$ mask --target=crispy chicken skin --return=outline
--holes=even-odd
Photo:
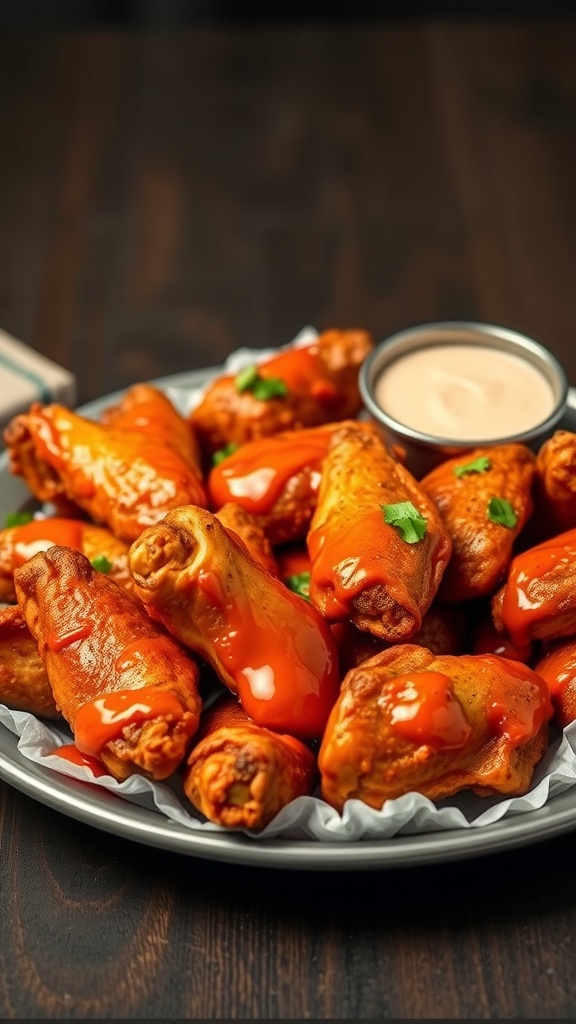
[[[266,571],[278,576],[278,568],[272,546],[258,518],[234,502],[227,502],[219,508],[215,514],[218,519],[226,528],[234,531],[245,544],[252,557],[262,565]]]
[[[146,432],[108,427],[85,418],[58,404],[44,406],[34,403],[28,413],[13,418],[5,430],[5,440],[9,452],[11,472],[25,479],[33,494],[41,500],[54,500],[57,506],[62,495],[81,509],[98,523],[107,525],[116,536],[129,543],[137,537],[143,528],[161,519],[169,509],[188,502],[206,504],[206,497],[196,472],[192,470],[176,448]]]
[[[466,455],[445,461],[420,480],[420,485],[437,506],[452,540],[452,554],[439,588],[439,595],[444,601],[456,603],[491,594],[502,581],[512,556],[514,543],[533,511],[532,488],[535,472],[535,456],[527,446],[514,443],[471,450]],[[507,527],[489,517],[489,504],[492,498],[503,499],[509,503],[516,517],[515,526]],[[471,465],[480,466],[478,470],[466,471]]]
[[[326,455],[330,439],[339,424],[335,423],[293,431],[288,431],[245,443],[211,470],[206,484],[212,508],[216,510],[229,501],[234,500],[257,518],[273,546],[305,538],[316,503],[323,461]]]
[[[354,625],[389,642],[400,642],[410,639],[421,627],[423,618],[437,592],[451,552],[451,541],[437,509],[406,468],[391,455],[375,426],[368,422],[346,421],[333,435],[324,464],[317,504],[306,541],[312,562],[310,600],[329,621],[350,619]],[[426,522],[426,533],[415,543],[408,543],[395,526],[385,522],[383,506],[409,502]]]
[[[512,559],[505,582],[491,599],[491,608],[494,625],[499,632],[507,635],[515,646],[522,647],[534,641],[551,640],[570,635],[576,632],[576,528],[553,537],[521,552]]]
[[[554,710],[553,722],[561,729],[568,725],[576,719],[576,635],[544,643],[540,650],[538,659],[534,666],[535,671],[543,678],[548,685]]]
[[[528,790],[534,770],[548,746],[548,723],[553,711],[545,681],[525,665],[492,656],[434,656],[429,650],[410,644],[388,648],[349,672],[343,681],[341,694],[331,714],[319,752],[322,797],[340,812],[348,799],[358,799],[377,809],[386,801],[414,790],[435,801],[470,787],[481,797],[495,794],[520,795]]]
[[[561,532],[576,528],[576,433],[565,430],[557,430],[539,449],[536,459],[534,535],[534,541],[540,541]]]
[[[199,445],[190,424],[179,412],[164,392],[149,383],[137,383],[124,392],[116,404],[108,407],[102,413],[101,422],[108,426],[113,426],[118,429],[129,429],[137,431],[177,449],[187,464],[195,473],[199,481],[202,481],[201,456]]]
[[[202,714],[200,729],[183,774],[184,792],[195,808],[214,823],[230,828],[255,830],[265,827],[285,805],[298,796],[310,794],[316,781],[316,758],[308,746],[291,736],[259,727],[245,713],[235,697],[225,694]]]
[[[61,517],[48,517],[0,530],[0,601],[16,603],[13,579],[14,570],[34,554],[55,544],[73,547],[83,552],[90,561],[101,561],[101,571],[105,571],[109,577],[128,589],[133,585],[128,569],[128,544],[114,536],[108,528],[78,519],[69,519]]]
[[[196,506],[184,506],[169,513],[161,523],[144,531],[130,549],[129,560],[135,591],[154,618],[159,619],[176,638],[196,652],[211,666],[228,689],[237,694],[247,714],[260,726],[295,735],[306,740],[319,738],[338,692],[340,678],[336,645],[329,626],[309,603],[294,593],[256,561],[233,530],[227,530],[213,514]]]
[[[29,629],[18,605],[0,608],[0,702],[10,708],[25,711],[41,717],[59,718],[47,673],[36,642]]]
[[[343,330],[331,329],[320,334],[317,340],[306,346],[288,348],[255,367],[258,379],[282,381],[287,393],[260,399],[251,384],[242,391],[237,387],[237,375],[223,374],[209,386],[199,404],[190,415],[190,421],[198,437],[205,457],[229,444],[239,444],[288,430],[310,427],[356,415],[362,405],[358,387],[358,372],[362,362],[374,347],[374,338],[365,330]]]
[[[15,571],[14,580],[19,604],[42,657],[58,709],[72,728],[77,746],[86,753],[100,757],[112,775],[121,780],[136,772],[159,780],[172,774],[186,755],[189,741],[198,728],[201,708],[198,667],[190,655],[158,624],[152,621],[137,598],[97,571],[81,552],[61,546],[54,546],[38,554]]]

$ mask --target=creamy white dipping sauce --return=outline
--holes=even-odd
[[[551,384],[537,368],[526,360],[509,352],[488,346],[461,343],[426,346],[400,357],[387,365],[375,382],[375,397],[382,410],[403,425],[427,435],[454,441],[486,441],[522,433],[542,422],[553,412],[556,402]]]

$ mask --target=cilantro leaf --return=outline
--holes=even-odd
[[[32,521],[34,516],[31,512],[21,511],[15,511],[6,515],[5,522],[5,528],[11,528],[23,525]]]
[[[289,589],[309,601],[310,581],[311,574],[310,571],[305,571],[300,573],[291,575],[285,578],[284,582]]]
[[[427,521],[410,501],[380,506],[384,514],[384,521],[397,529],[406,543],[413,544],[421,540],[427,532]]]
[[[238,373],[234,381],[236,389],[239,393],[250,391],[258,400],[267,400],[276,397],[283,397],[289,392],[285,381],[280,378],[272,377],[262,377],[256,365],[251,365]]]
[[[481,473],[485,472],[491,468],[491,463],[489,458],[485,456],[481,456],[468,463],[454,467],[453,472],[455,476],[459,478],[472,473]]]
[[[234,443],[229,443],[222,448],[214,452],[212,456],[212,462],[214,466],[218,465],[236,451],[238,447],[238,445]]]
[[[111,570],[113,566],[111,562],[107,558],[105,555],[101,554],[96,556],[91,560],[91,564],[93,568],[100,572],[104,574],[108,574]]]
[[[517,522],[517,517],[510,503],[505,499],[497,497],[493,497],[488,501],[487,512],[489,519],[496,523],[504,526],[508,528],[513,528]]]

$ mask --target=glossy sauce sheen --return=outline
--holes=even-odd
[[[81,707],[74,720],[74,733],[77,747],[83,752],[97,757],[106,745],[120,736],[126,727],[140,724],[158,718],[169,718],[175,721],[182,717],[183,708],[177,698],[168,692],[150,687],[144,687],[139,689],[117,691],[94,698]]]
[[[82,523],[77,520],[53,517],[44,519],[33,520],[14,529],[13,540],[13,554],[12,559],[14,568],[21,566],[36,553],[46,550],[53,545],[62,545],[82,550]]]
[[[415,744],[431,746],[440,749],[456,749],[464,746],[473,730],[454,694],[452,681],[444,673],[425,671],[400,676],[391,681],[390,688],[393,695],[393,705],[391,711],[391,724],[406,739]]]
[[[319,345],[313,344],[294,348],[278,355],[258,367],[258,371],[263,378],[278,378],[285,383],[289,393],[308,395],[320,404],[329,405],[339,399],[340,395],[334,384],[326,375],[323,361],[319,355]]]
[[[321,738],[329,713],[338,695],[340,680],[337,647],[329,627],[314,608],[301,597],[293,594],[282,583],[283,604],[292,604],[297,613],[293,619],[287,614],[284,621],[275,622],[264,608],[259,612],[240,606],[224,594],[218,575],[204,569],[198,574],[197,585],[210,601],[224,613],[226,631],[211,638],[221,664],[234,682],[244,710],[258,725],[294,735],[304,740]]]
[[[97,758],[83,752],[74,744],[65,744],[52,750],[51,753],[60,757],[63,759],[80,766],[88,767],[95,777],[101,777],[108,774],[107,770],[103,764]]]
[[[313,434],[305,430],[289,435],[282,434],[244,446],[213,469],[209,477],[208,490],[216,508],[230,501],[235,501],[245,509],[255,514],[265,514],[270,512],[290,479],[306,468],[317,469],[316,478],[311,480],[312,489],[317,491],[320,481],[320,465],[326,454],[333,429],[315,430]]]
[[[544,421],[554,410],[554,397],[551,385],[535,366],[518,356],[489,346],[460,344],[446,344],[421,348],[398,358],[385,368],[375,383],[375,399],[380,406],[390,417],[412,429],[433,437],[464,442],[496,439],[522,433]]]
[[[545,576],[563,565],[573,564],[576,559],[576,529],[548,540],[537,546],[522,553],[513,559],[509,571],[501,609],[502,621],[512,640],[517,645],[530,643],[531,634],[530,630],[532,623],[545,617],[553,617],[558,611],[558,603],[557,590],[552,577],[548,589],[545,584]],[[530,585],[535,579],[544,580],[536,596],[530,595]]]

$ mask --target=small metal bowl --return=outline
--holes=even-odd
[[[514,441],[523,443],[535,450],[553,433],[566,411],[569,388],[567,376],[562,366],[551,352],[539,343],[520,333],[497,325],[463,321],[445,321],[429,323],[411,327],[396,333],[382,341],[365,360],[359,372],[359,389],[365,408],[370,416],[378,425],[388,443],[400,449],[407,466],[416,477],[420,478],[445,459],[463,454],[466,450]],[[550,405],[544,418],[520,431],[501,436],[489,435],[485,437],[442,436],[428,433],[402,422],[379,404],[376,395],[376,384],[392,365],[403,357],[423,349],[448,345],[463,345],[494,349],[520,358],[538,371],[551,388]]]

